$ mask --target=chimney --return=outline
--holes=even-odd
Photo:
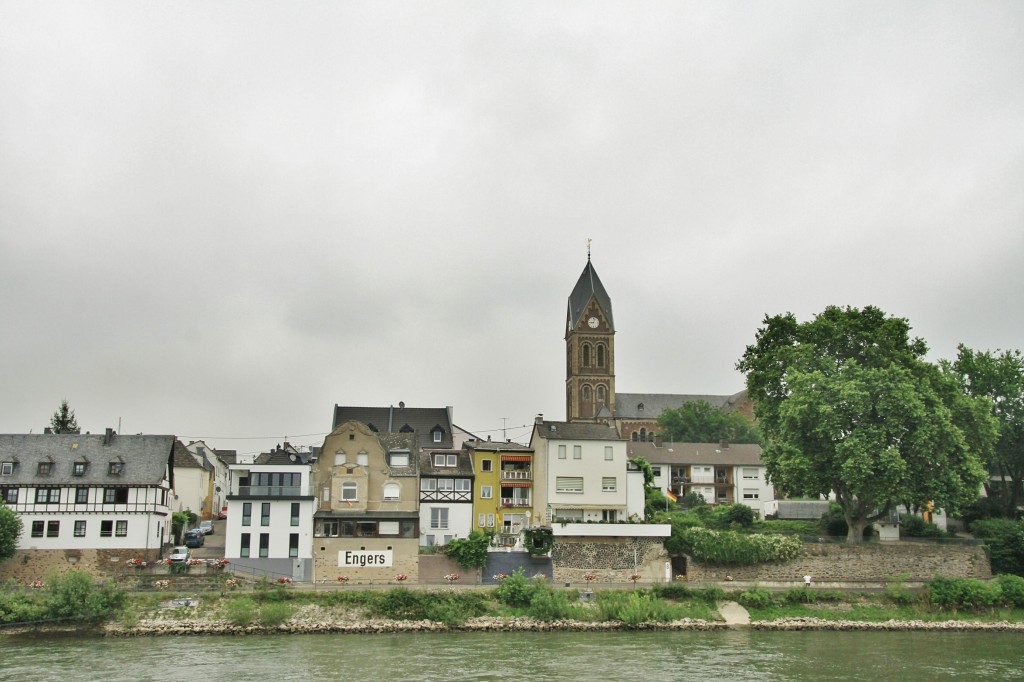
[[[114,430],[110,427],[106,427],[105,433],[103,441],[103,445],[109,445],[112,441],[115,434]]]
[[[662,447],[663,441],[663,437],[660,435],[655,434],[654,439],[654,445],[657,449],[658,448]]]
[[[729,448],[729,442],[726,440],[721,440],[720,443],[720,449],[724,450]]]
[[[53,432],[51,427],[44,427],[44,434],[53,434]]]
[[[535,418],[535,424],[539,425],[543,423],[543,414],[538,414]]]

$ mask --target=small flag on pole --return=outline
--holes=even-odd
[[[670,501],[674,503],[678,501],[678,497],[675,493],[670,490],[666,490],[666,496]]]

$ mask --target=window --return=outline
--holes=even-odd
[[[251,537],[249,533],[242,533],[240,537],[240,557],[244,558],[248,558],[250,555],[250,551]]]
[[[357,465],[362,466],[368,466],[368,453],[364,452],[357,453]]]
[[[758,472],[757,468],[742,468],[742,479],[758,479]]]
[[[492,499],[493,495],[493,487],[489,485],[481,486],[481,499]]]
[[[639,438],[641,442],[646,442],[647,440],[647,431],[645,427],[641,427],[640,432]]]
[[[495,515],[493,514],[488,514],[487,517],[487,527],[493,528],[495,525]]]
[[[242,508],[242,519],[241,526],[251,526],[252,503],[243,503]]]
[[[38,463],[37,470],[37,474],[45,476],[50,474],[52,469],[52,462],[47,461],[43,461]]]
[[[582,445],[573,445],[573,458],[579,461],[582,457]]]
[[[471,483],[469,479],[455,479],[455,490],[458,492],[469,492],[471,489]]]
[[[558,476],[556,479],[556,492],[561,493],[584,493],[583,481],[583,477],[568,477]]]
[[[326,503],[330,502],[331,497],[330,494],[330,486],[325,486],[322,490],[322,502]]]
[[[440,467],[445,466],[445,455],[441,454],[434,454],[434,465]]]
[[[408,451],[394,451],[389,454],[389,464],[394,467],[405,467],[409,466],[409,455]]]
[[[759,499],[759,493],[758,489],[754,488],[755,489],[743,489],[743,499],[754,500]]]
[[[265,558],[269,556],[269,533],[261,533],[259,540],[259,558]]]
[[[270,526],[271,503],[261,503],[261,519],[260,526]]]
[[[77,477],[84,476],[87,468],[87,462],[74,462],[73,467],[72,474]]]
[[[109,463],[108,473],[111,475],[122,475],[124,464],[122,462],[113,461]]]
[[[599,368],[605,367],[606,360],[605,357],[605,349],[604,345],[600,344],[597,347],[597,364]]]
[[[380,521],[378,524],[378,534],[382,536],[399,536],[399,521]]]
[[[291,503],[290,526],[300,526],[300,503]]]
[[[59,503],[60,501],[60,488],[36,488],[36,503],[44,504]]]
[[[583,521],[583,513],[582,509],[562,509],[554,511],[554,521],[580,522]]]
[[[478,516],[478,526],[482,528],[487,526],[486,525],[486,514],[482,513],[481,512]]]
[[[591,363],[591,348],[589,344],[583,344],[582,349],[582,367],[589,367]]]
[[[558,448],[558,459],[566,459],[566,445],[559,445]]]
[[[128,524],[127,520],[117,520],[115,527],[115,537],[126,537]]]
[[[17,504],[19,489],[15,487],[8,487],[6,488],[0,488],[0,500],[2,500],[8,504]]]
[[[343,482],[341,500],[348,502],[355,501],[359,498],[357,494],[358,488],[356,482]]]
[[[31,537],[43,537],[44,533],[44,521],[39,520],[32,522]]]
[[[80,487],[75,489],[75,500],[76,504],[83,504],[88,502],[88,498],[89,488]]]
[[[128,502],[128,488],[104,488],[104,503],[118,503],[123,504]]]
[[[581,396],[583,401],[588,403],[591,399],[591,389],[589,385],[584,385],[581,390]]]
[[[59,537],[60,520],[52,520],[47,522],[46,537]]]
[[[651,466],[652,473],[654,477],[660,477],[661,475],[661,467],[659,466],[655,466]]]
[[[420,485],[420,490],[430,492],[435,491],[437,487],[437,479],[429,478],[422,478]]]
[[[339,451],[335,453],[334,460],[334,466],[343,466],[346,462],[346,455],[343,451]]]
[[[492,460],[488,459],[482,459],[481,462],[481,471],[485,472],[489,472],[493,471],[493,465]]]
[[[617,488],[617,482],[616,477],[602,477],[602,492],[616,492]]]
[[[604,446],[604,458],[607,462],[613,460],[614,455],[612,446]]]
[[[74,537],[86,537],[86,520],[77,520],[74,522],[74,526],[73,533]]]
[[[454,479],[437,479],[437,487],[439,491],[450,492],[454,490]]]
[[[443,432],[440,430],[435,430],[432,432],[433,438],[433,442],[438,443],[442,442],[442,438]]]
[[[356,523],[355,530],[356,537],[375,537],[377,534],[377,522],[371,522],[361,521]],[[345,527],[343,524],[343,535],[349,535],[345,531]]]
[[[606,398],[606,390],[604,385],[598,385],[596,393],[597,399],[599,403],[604,403]]]
[[[448,529],[449,508],[437,507],[431,509],[430,528],[433,529]]]
[[[398,501],[400,498],[400,486],[396,483],[388,483],[384,485],[383,501]]]
[[[0,465],[0,475],[7,476],[13,475],[14,467],[14,462],[2,462]]]
[[[295,533],[289,534],[289,557],[298,557],[299,543],[299,534]]]
[[[113,537],[113,521],[107,520],[101,521],[100,537]]]

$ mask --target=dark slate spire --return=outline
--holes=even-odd
[[[575,328],[586,311],[587,305],[593,296],[604,314],[609,325],[614,329],[611,301],[600,280],[591,262],[588,253],[588,261],[568,300],[567,334]]]

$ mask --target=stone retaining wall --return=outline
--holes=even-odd
[[[553,579],[554,583],[584,583],[583,575],[590,573],[598,575],[597,582],[628,583],[632,574],[640,574],[640,582],[664,582],[666,573],[665,566],[669,559],[661,538],[606,538],[584,537],[558,537],[551,551]]]
[[[63,575],[72,570],[85,571],[100,579],[116,577],[130,570],[125,562],[129,559],[136,557],[146,560],[156,560],[159,556],[158,550],[132,550],[128,549],[106,550],[93,549],[55,550],[17,550],[14,557],[0,563],[0,582],[13,581],[19,583],[26,583],[36,580],[44,580],[51,575]]]
[[[687,578],[691,582],[732,580],[776,582],[794,581],[802,582],[803,576],[810,575],[817,582],[881,582],[902,577],[911,581],[927,581],[938,575],[950,578],[988,579],[992,577],[990,563],[980,545],[955,543],[884,542],[860,545],[804,543],[800,557],[787,563],[732,567],[709,566],[688,559]]]

